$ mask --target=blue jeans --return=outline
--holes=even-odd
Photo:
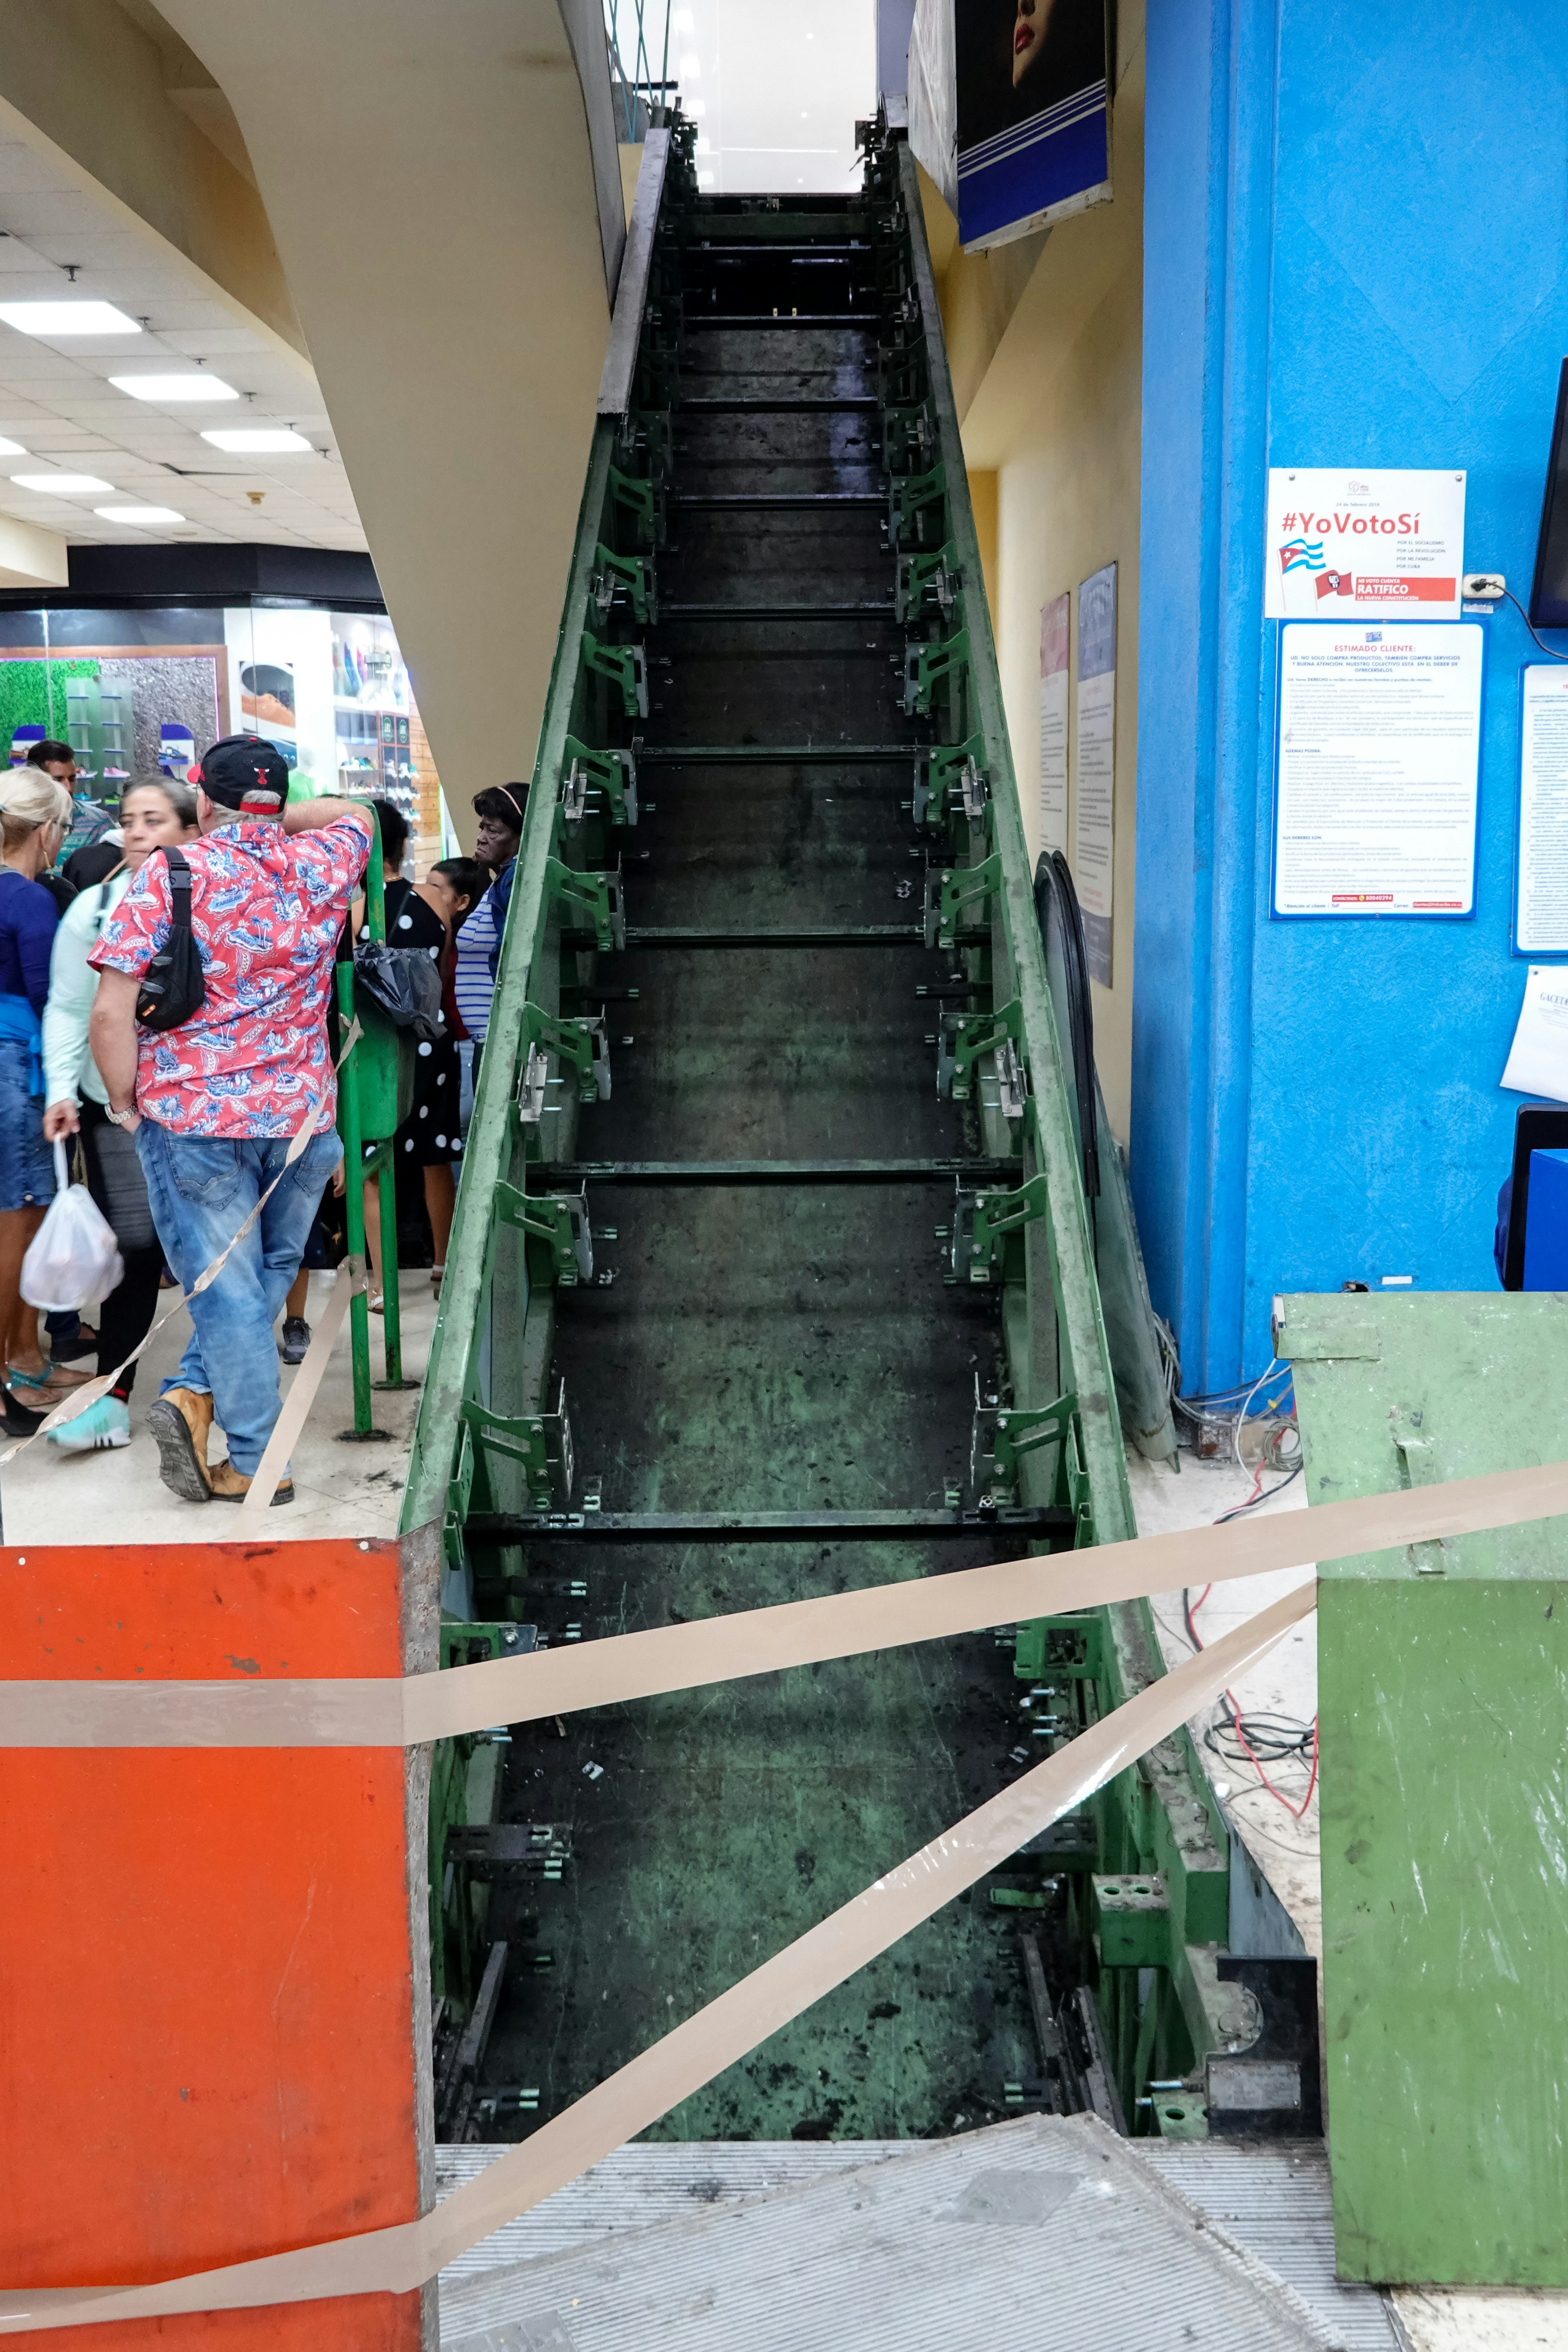
[[[330,1130],[314,1135],[212,1285],[190,1301],[194,1335],[176,1373],[162,1386],[211,1393],[216,1420],[227,1437],[230,1460],[237,1472],[254,1476],[279,1411],[279,1360],[272,1327],[296,1275],[324,1186],[342,1158],[341,1139]],[[289,1138],[226,1139],[181,1135],[143,1118],[134,1134],[158,1234],[172,1267],[185,1291],[230,1241],[284,1164]]]

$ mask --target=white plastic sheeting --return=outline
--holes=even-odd
[[[958,211],[956,71],[954,36],[954,0],[918,0],[909,53],[909,142],[916,157],[938,188],[956,218]]]

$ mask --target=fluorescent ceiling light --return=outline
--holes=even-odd
[[[110,378],[111,384],[134,398],[159,404],[226,401],[240,397],[236,389],[222,380],[201,370],[174,374],[142,374]]]
[[[179,512],[163,507],[122,505],[95,508],[94,511],[100,517],[113,522],[130,525],[164,525],[184,523],[186,519]]]
[[[219,449],[232,453],[273,454],[293,451],[312,453],[312,446],[307,438],[292,429],[286,426],[205,430],[200,437]]]
[[[141,334],[140,323],[109,302],[83,299],[61,301],[26,301],[0,303],[0,320],[24,333],[51,339],[80,335],[120,335]]]
[[[93,476],[60,472],[52,474],[31,474],[10,477],[16,486],[33,492],[69,497],[112,492],[114,486]]]
[[[27,454],[24,446],[0,436],[0,456],[8,457]]]

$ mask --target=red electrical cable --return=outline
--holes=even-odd
[[[1261,1763],[1246,1737],[1238,1705],[1228,1688],[1224,1694],[1232,1709],[1234,1728],[1241,1747],[1256,1770],[1263,1786],[1295,1819],[1301,1819],[1310,1805],[1317,1780],[1319,1730],[1318,1717],[1313,1717],[1311,1767],[1308,1790],[1300,1807],[1295,1806],[1269,1781]]]

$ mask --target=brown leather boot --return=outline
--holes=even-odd
[[[175,1387],[161,1395],[149,1409],[146,1420],[159,1448],[161,1478],[179,1497],[201,1504],[212,1498],[212,1481],[205,1456],[213,1421],[212,1395]]]
[[[252,1477],[239,1473],[227,1459],[211,1468],[209,1475],[211,1499],[238,1504],[244,1501],[253,1483]],[[271,1507],[275,1507],[291,1502],[295,1498],[292,1479],[285,1476],[272,1496]]]

